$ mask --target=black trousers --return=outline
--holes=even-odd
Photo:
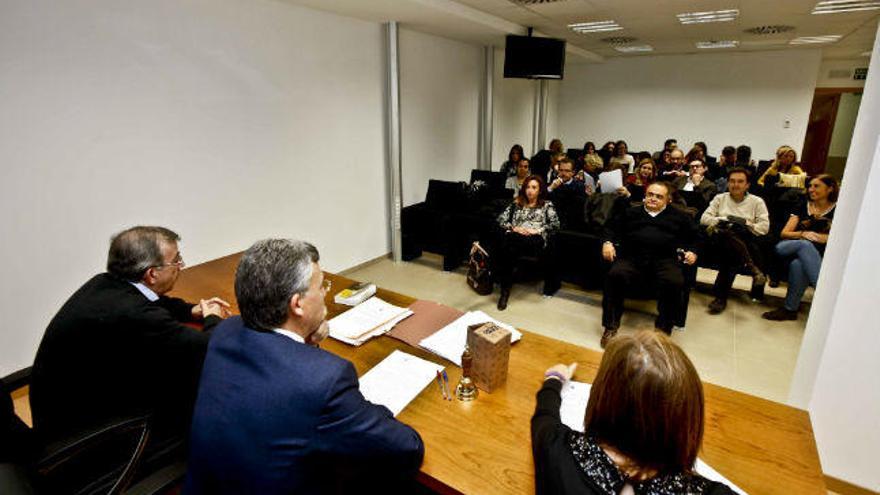
[[[655,322],[656,328],[669,332],[675,323],[683,321],[683,294],[685,282],[681,266],[673,259],[647,260],[637,260],[625,258],[616,258],[606,276],[602,304],[603,308],[602,323],[604,328],[616,329],[620,327],[620,322],[624,307],[624,301],[627,293],[638,291],[646,286],[650,287],[656,292],[658,316]]]
[[[544,294],[553,294],[559,287],[559,283],[551,253],[553,249],[550,243],[545,247],[543,238],[539,235],[523,235],[510,231],[502,233],[496,245],[496,260],[494,274],[496,280],[502,288],[509,289],[513,283],[513,272],[518,262],[521,257],[534,257],[538,259],[544,280]]]
[[[719,254],[719,263],[718,274],[715,281],[713,292],[716,298],[727,299],[731,290],[736,275],[743,267],[763,269],[764,265],[760,245],[757,237],[745,228],[738,228],[734,229],[724,229],[716,231],[710,236],[711,247]]]

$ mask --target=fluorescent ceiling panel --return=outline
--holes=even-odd
[[[738,9],[729,9],[723,10],[677,14],[677,17],[681,24],[692,24],[716,22],[726,22],[735,20],[738,17],[739,11]]]
[[[730,48],[734,48],[738,46],[739,42],[735,40],[722,40],[720,41],[700,41],[695,43],[696,47],[700,49],[707,49]]]
[[[822,0],[817,3],[811,14],[827,14],[851,12],[874,10],[880,9],[880,1],[876,0]]]
[[[587,22],[570,24],[569,23],[568,28],[575,32],[582,33],[605,32],[621,30],[624,29],[613,20],[608,20],[606,21]]]
[[[624,53],[630,53],[649,52],[653,51],[653,47],[650,45],[631,45],[627,46],[618,46],[614,48],[617,51]]]
[[[842,35],[825,35],[823,36],[817,36],[801,37],[793,39],[788,43],[794,45],[805,44],[832,43],[840,40]]]

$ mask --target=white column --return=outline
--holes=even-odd
[[[477,168],[488,170],[492,169],[493,125],[493,116],[494,96],[493,92],[494,80],[494,46],[484,46],[484,66],[483,87],[481,92],[480,107],[481,113],[480,118],[479,147]]]
[[[389,171],[390,183],[390,222],[392,255],[395,262],[402,262],[402,243],[401,220],[402,198],[402,176],[401,153],[399,63],[399,35],[398,24],[395,20],[386,24],[387,30],[387,77],[388,81],[387,110],[387,137],[388,157],[387,164]]]

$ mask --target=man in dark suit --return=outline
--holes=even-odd
[[[134,227],[118,234],[111,241],[106,272],[95,276],[72,295],[51,321],[41,341],[33,366],[30,396],[35,432],[44,444],[99,427],[121,417],[154,413],[151,445],[159,449],[159,444],[167,441],[180,443],[185,439],[198,378],[211,330],[226,315],[228,304],[217,297],[194,304],[165,296],[173,287],[184,264],[178,249],[179,235],[163,227]],[[203,321],[204,330],[200,331],[183,323]]]
[[[548,185],[548,198],[553,204],[560,218],[561,224],[564,229],[573,228],[582,221],[584,204],[587,194],[592,194],[595,187],[591,176],[585,176],[591,182],[589,187],[585,182],[575,177],[573,161],[566,157],[560,160],[558,164],[558,177]]]
[[[563,143],[558,138],[554,138],[550,142],[547,149],[542,149],[531,158],[530,163],[530,167],[531,173],[540,176],[546,182],[552,169],[553,162],[552,157],[563,152]]]
[[[644,204],[627,209],[618,217],[607,223],[603,236],[604,241],[602,249],[603,258],[612,264],[606,277],[602,303],[602,322],[604,331],[600,344],[604,348],[607,341],[615,335],[619,327],[627,288],[640,286],[652,281],[658,296],[658,316],[655,322],[655,328],[669,334],[682,309],[684,278],[680,264],[694,265],[697,258],[694,247],[698,231],[695,221],[686,214],[671,206],[671,185],[658,181],[647,188]]]
[[[232,317],[218,326],[210,343],[200,382],[192,426],[186,493],[193,494],[372,492],[392,493],[403,482],[411,482],[423,459],[424,446],[416,430],[396,420],[387,408],[370,403],[361,395],[353,364],[317,347],[327,334],[325,287],[316,247],[301,241],[270,239],[255,243],[244,253],[236,272],[235,289],[241,317]]]

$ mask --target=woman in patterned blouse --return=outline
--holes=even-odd
[[[563,424],[560,417],[561,391],[574,374],[575,365],[558,364],[547,370],[543,386],[537,395],[537,405],[531,424],[537,495],[552,494],[653,494],[657,495],[688,494],[728,495],[734,493],[726,485],[711,481],[697,474],[694,469],[704,430],[704,402],[702,385],[694,367],[683,351],[661,332],[642,331],[613,337],[606,348],[596,377],[592,385],[583,423],[583,433]]]
[[[560,226],[559,218],[551,202],[546,200],[547,192],[544,182],[538,175],[531,175],[524,180],[517,196],[498,218],[498,222],[502,230],[502,237],[499,243],[495,275],[501,287],[501,294],[498,304],[498,310],[504,310],[507,305],[513,280],[513,270],[516,262],[520,256],[538,256],[545,271],[544,295],[552,295],[560,286],[548,254],[548,246],[552,235]]]

